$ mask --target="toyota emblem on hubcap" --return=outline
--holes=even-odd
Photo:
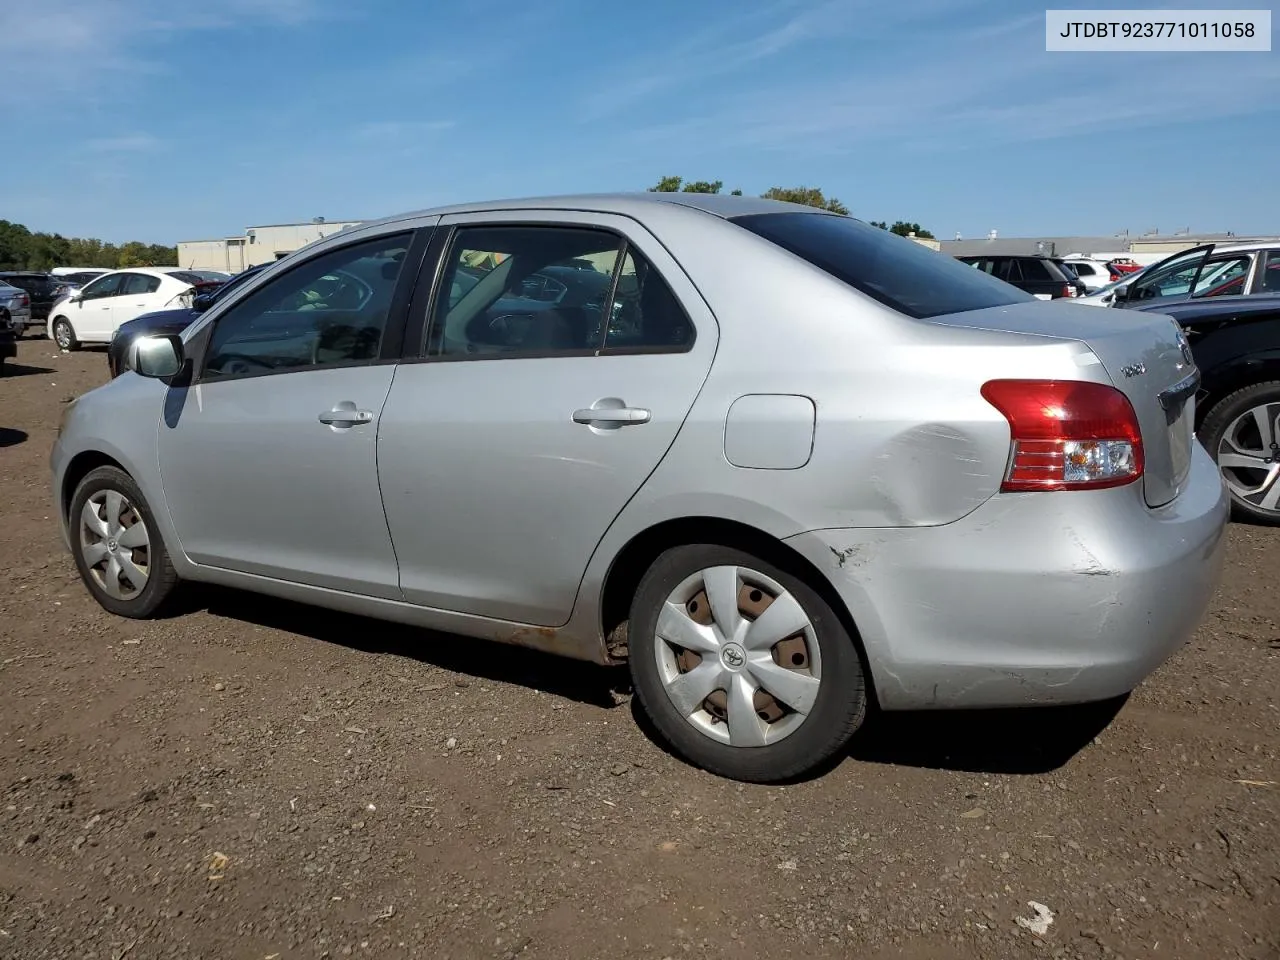
[[[736,645],[732,644],[725,647],[722,652],[722,661],[725,666],[731,669],[736,669],[742,667],[746,662],[745,652]]]

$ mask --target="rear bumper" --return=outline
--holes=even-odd
[[[1171,503],[1153,510],[1143,504],[1141,484],[1096,492],[1000,494],[960,521],[938,527],[812,531],[787,540],[823,572],[844,601],[861,634],[881,706],[886,709],[993,707],[1090,702],[1129,692],[1188,640],[1206,611],[1220,578],[1229,501],[1217,467],[1197,442],[1185,490]]]

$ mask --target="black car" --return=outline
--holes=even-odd
[[[0,271],[0,281],[24,290],[30,295],[31,317],[32,322],[47,322],[52,305],[60,298],[65,289],[65,285],[61,280],[46,273],[31,271]]]
[[[1052,299],[1081,296],[1086,292],[1085,284],[1068,267],[1060,266],[1057,260],[1043,256],[987,255],[963,255],[956,258],[1042,299]]]
[[[113,379],[124,372],[130,344],[139,336],[180,333],[213,304],[271,264],[262,264],[248,268],[225,282],[198,278],[200,283],[188,278],[188,272],[178,273],[179,278],[193,283],[197,291],[190,308],[184,308],[147,313],[123,324],[118,328],[108,347],[107,356],[110,375]]]
[[[1132,309],[1173,317],[1183,328],[1202,379],[1196,402],[1196,434],[1218,465],[1229,490],[1236,518],[1280,526],[1280,294],[1263,293],[1137,306]]]

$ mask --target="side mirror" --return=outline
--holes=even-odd
[[[141,376],[164,380],[171,379],[181,372],[184,364],[184,354],[182,341],[179,335],[154,335],[139,337],[135,342],[132,350],[133,356],[132,369]]]
[[[192,309],[197,312],[204,312],[214,303],[214,297],[212,293],[204,293],[195,296],[192,302]]]
[[[1129,283],[1122,283],[1114,289],[1114,299],[1118,301],[1128,300],[1131,287]]]

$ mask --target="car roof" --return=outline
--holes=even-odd
[[[1189,300],[1164,305],[1152,304],[1135,308],[1145,312],[1170,314],[1175,317],[1202,318],[1223,315],[1233,315],[1263,313],[1280,310],[1280,294],[1272,294],[1268,293],[1210,297]]]
[[[610,213],[641,218],[656,205],[677,205],[695,209],[724,218],[756,214],[788,212],[831,213],[811,206],[761,198],[719,194],[646,192],[607,193],[524,197],[463,203],[411,211],[362,223],[361,229],[413,218],[505,210],[540,209]]]

